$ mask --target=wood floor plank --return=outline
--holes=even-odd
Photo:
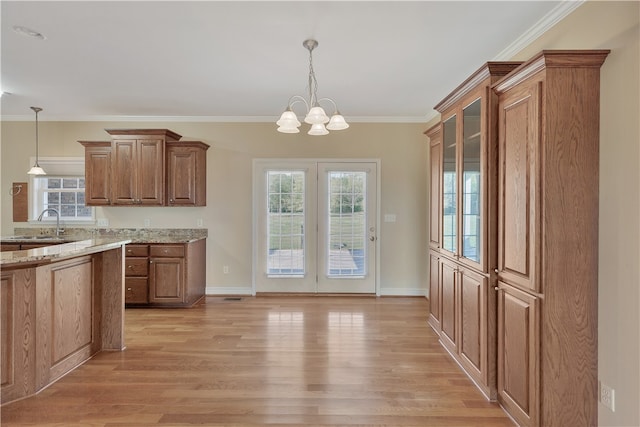
[[[103,427],[186,426],[190,425],[233,426],[279,425],[312,426],[514,426],[497,404],[487,401],[441,347],[436,336],[427,324],[427,301],[420,298],[328,297],[244,297],[239,301],[208,297],[206,303],[190,309],[127,309],[125,318],[126,350],[122,352],[102,352],[35,397],[2,406],[1,426],[88,426]]]

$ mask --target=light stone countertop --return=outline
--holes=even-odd
[[[32,249],[16,251],[0,252],[0,265],[3,269],[12,268],[18,268],[28,265],[37,265],[46,264],[62,260],[109,250],[114,249],[120,246],[130,243],[131,239],[113,238],[96,238]]]

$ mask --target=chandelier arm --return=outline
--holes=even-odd
[[[292,110],[293,105],[297,103],[304,103],[306,110],[307,114],[310,108],[309,104],[305,99],[305,98],[299,95],[294,95],[289,98],[288,104],[288,108]]]
[[[339,114],[339,112],[337,106],[337,105],[333,99],[327,97],[323,98],[322,98],[317,101],[319,105],[320,102],[327,101],[331,102],[334,108],[334,114]]]

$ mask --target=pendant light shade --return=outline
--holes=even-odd
[[[330,98],[317,98],[317,87],[318,85],[313,66],[313,61],[312,52],[318,45],[318,41],[311,39],[303,41],[303,45],[309,52],[308,99],[298,95],[295,95],[290,98],[287,108],[276,123],[278,126],[277,131],[284,133],[298,133],[301,124],[296,115],[292,110],[292,106],[297,103],[304,103],[307,111],[304,122],[312,125],[308,133],[310,135],[325,135],[329,133],[328,129],[331,130],[340,130],[347,129],[349,126],[344,118],[338,111],[335,102]],[[334,106],[334,114],[329,118],[324,109],[320,104],[326,101],[330,103]]]
[[[38,136],[38,113],[43,109],[39,107],[29,107],[35,112],[36,118],[35,126],[36,130],[35,134],[36,136],[35,140],[36,142],[36,157],[34,165],[30,169],[27,173],[30,175],[46,175],[46,172],[39,166],[38,161],[38,151],[39,145]]]

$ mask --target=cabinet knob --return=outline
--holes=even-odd
[[[128,248],[127,253],[132,253],[132,251],[133,250],[129,249]]]
[[[126,289],[128,290],[126,291],[132,291],[132,288],[130,287]]]
[[[132,265],[128,265],[127,267],[128,269],[132,269],[134,267]]]
[[[493,288],[497,291],[499,291],[499,287],[497,286]]]
[[[174,203],[174,200],[172,199],[168,200],[171,202],[169,203]]]
[[[152,264],[154,262],[150,260],[149,263]]]
[[[496,267],[496,269],[494,269],[494,271],[497,275],[499,272],[499,271]]]

